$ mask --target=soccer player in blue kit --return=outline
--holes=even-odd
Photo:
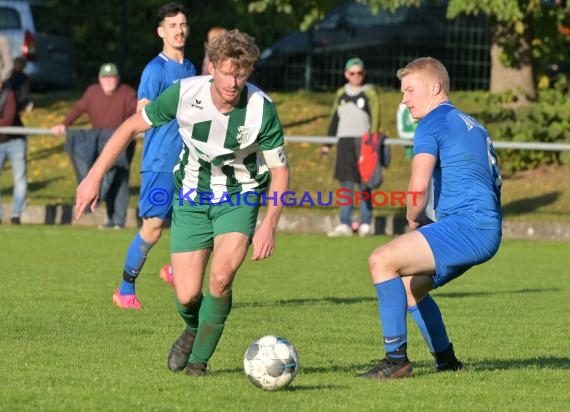
[[[421,332],[434,358],[436,371],[454,371],[462,369],[463,365],[456,357],[438,306],[428,291],[444,285],[474,266],[489,260],[498,251],[502,234],[502,218],[500,204],[501,177],[493,145],[486,129],[470,116],[455,108],[449,100],[449,75],[444,65],[436,59],[425,57],[414,60],[396,73],[401,82],[402,99],[415,119],[421,119],[415,132],[414,149],[408,192],[419,192],[414,205],[412,194],[408,196],[407,219],[412,231],[396,238],[373,251],[369,258],[371,277],[377,293],[385,356],[372,369],[358,376],[382,380],[412,376],[412,366],[407,356],[406,313],[410,313]],[[425,214],[428,201],[428,186],[433,176],[434,183],[435,223],[428,219]]]
[[[148,130],[145,134],[141,166],[141,184],[139,200],[139,215],[142,219],[142,227],[132,240],[127,253],[121,284],[113,296],[113,303],[121,309],[140,309],[142,305],[136,296],[135,281],[143,266],[149,251],[160,239],[165,221],[172,215],[172,197],[174,193],[173,169],[182,150],[182,141],[179,134],[177,121],[173,120],[159,128]],[[143,71],[137,95],[138,99],[137,112],[141,111],[144,106],[155,99],[164,90],[181,79],[196,75],[196,69],[190,61],[184,58],[184,48],[189,32],[186,9],[181,4],[169,3],[159,8],[157,33],[163,41],[163,51],[146,65]],[[161,276],[167,282],[172,282],[171,266],[167,264]]]

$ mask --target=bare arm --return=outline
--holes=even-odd
[[[267,212],[265,217],[256,231],[252,241],[253,249],[252,260],[260,260],[271,256],[275,247],[275,232],[283,207],[281,202],[282,194],[288,190],[289,186],[289,178],[290,172],[288,166],[270,168],[271,176],[271,183],[268,193]]]
[[[90,86],[84,93],[81,98],[81,99],[76,102],[66,116],[62,123],[56,125],[51,128],[52,133],[57,135],[61,135],[66,133],[67,127],[73,124],[82,114],[87,113],[89,101],[92,95],[91,91],[93,90]]]
[[[150,103],[150,100],[145,98],[143,98],[139,100],[138,99],[137,104],[136,111],[139,112],[141,111],[143,107],[149,103]]]
[[[76,191],[75,218],[79,219],[88,206],[94,211],[100,191],[101,182],[105,174],[110,168],[121,153],[125,150],[129,143],[136,134],[146,131],[151,127],[144,119],[140,111],[130,117],[122,123],[112,135],[94,164],[89,171],[87,175],[79,185]]]
[[[411,176],[408,185],[407,208],[407,213],[406,217],[411,228],[415,229],[429,222],[424,213],[426,207],[428,203],[429,189],[429,183],[432,177],[433,172],[436,163],[436,159],[433,155],[425,153],[421,153],[413,156]]]

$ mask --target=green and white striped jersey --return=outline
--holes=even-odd
[[[270,177],[267,166],[262,162],[258,162],[258,153],[278,148],[284,144],[283,130],[273,102],[265,93],[250,83],[246,83],[239,102],[230,113],[220,113],[211,101],[211,76],[197,76],[183,79],[171,86],[152,102],[145,106],[142,113],[148,124],[158,128],[176,117],[184,144],[179,163],[174,169],[175,186],[184,193],[193,192],[189,197],[194,200],[197,193],[208,193],[211,201],[215,202],[232,194],[251,191],[262,192],[268,188]]]

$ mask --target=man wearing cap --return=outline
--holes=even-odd
[[[358,165],[361,147],[361,139],[364,134],[379,132],[380,124],[380,107],[379,98],[376,86],[369,84],[364,84],[365,69],[364,62],[358,57],[347,60],[344,73],[347,83],[337,91],[328,130],[328,136],[338,136],[336,165],[334,175],[345,192],[352,194],[356,183],[360,184],[360,190],[370,194],[372,188],[364,186],[361,182]],[[327,234],[330,236],[351,236],[353,232],[352,215],[353,203],[352,201],[347,205],[341,206],[340,224]],[[359,201],[360,211],[360,220],[358,226],[358,235],[367,236],[373,233],[372,224],[372,204],[369,195],[368,199]],[[322,154],[327,155],[330,149],[330,145],[323,145]]]
[[[86,90],[81,98],[71,109],[62,123],[52,127],[52,134],[66,134],[66,150],[70,154],[76,173],[79,182],[83,179],[114,130],[126,119],[136,112],[137,99],[136,92],[132,87],[120,83],[119,71],[114,63],[105,63],[99,68],[98,83],[90,85]],[[127,213],[129,197],[129,168],[134,153],[135,143],[134,140],[117,161],[114,166],[107,174],[101,192],[101,198],[105,199],[107,207],[107,223],[101,227],[124,228]],[[82,114],[87,114],[91,125],[89,130],[82,129],[68,130],[69,126],[73,124]]]

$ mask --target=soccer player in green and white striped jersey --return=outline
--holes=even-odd
[[[259,55],[259,50],[249,35],[232,29],[207,46],[210,75],[183,79],[169,88],[141,111],[125,121],[114,134],[85,179],[77,188],[76,217],[80,217],[86,208],[95,206],[102,177],[115,158],[137,133],[156,127],[176,118],[184,144],[179,163],[174,170],[176,193],[173,200],[173,215],[171,239],[172,261],[178,311],[187,326],[172,347],[168,357],[168,367],[175,372],[185,369],[189,376],[203,376],[221,335],[232,304],[232,283],[251,242],[253,246],[252,260],[260,260],[270,257],[275,247],[275,231],[283,206],[281,199],[289,184],[289,170],[282,129],[274,104],[268,96],[247,80]],[[266,216],[255,231],[261,193],[269,190]],[[208,291],[202,295],[202,282],[211,257]]]

